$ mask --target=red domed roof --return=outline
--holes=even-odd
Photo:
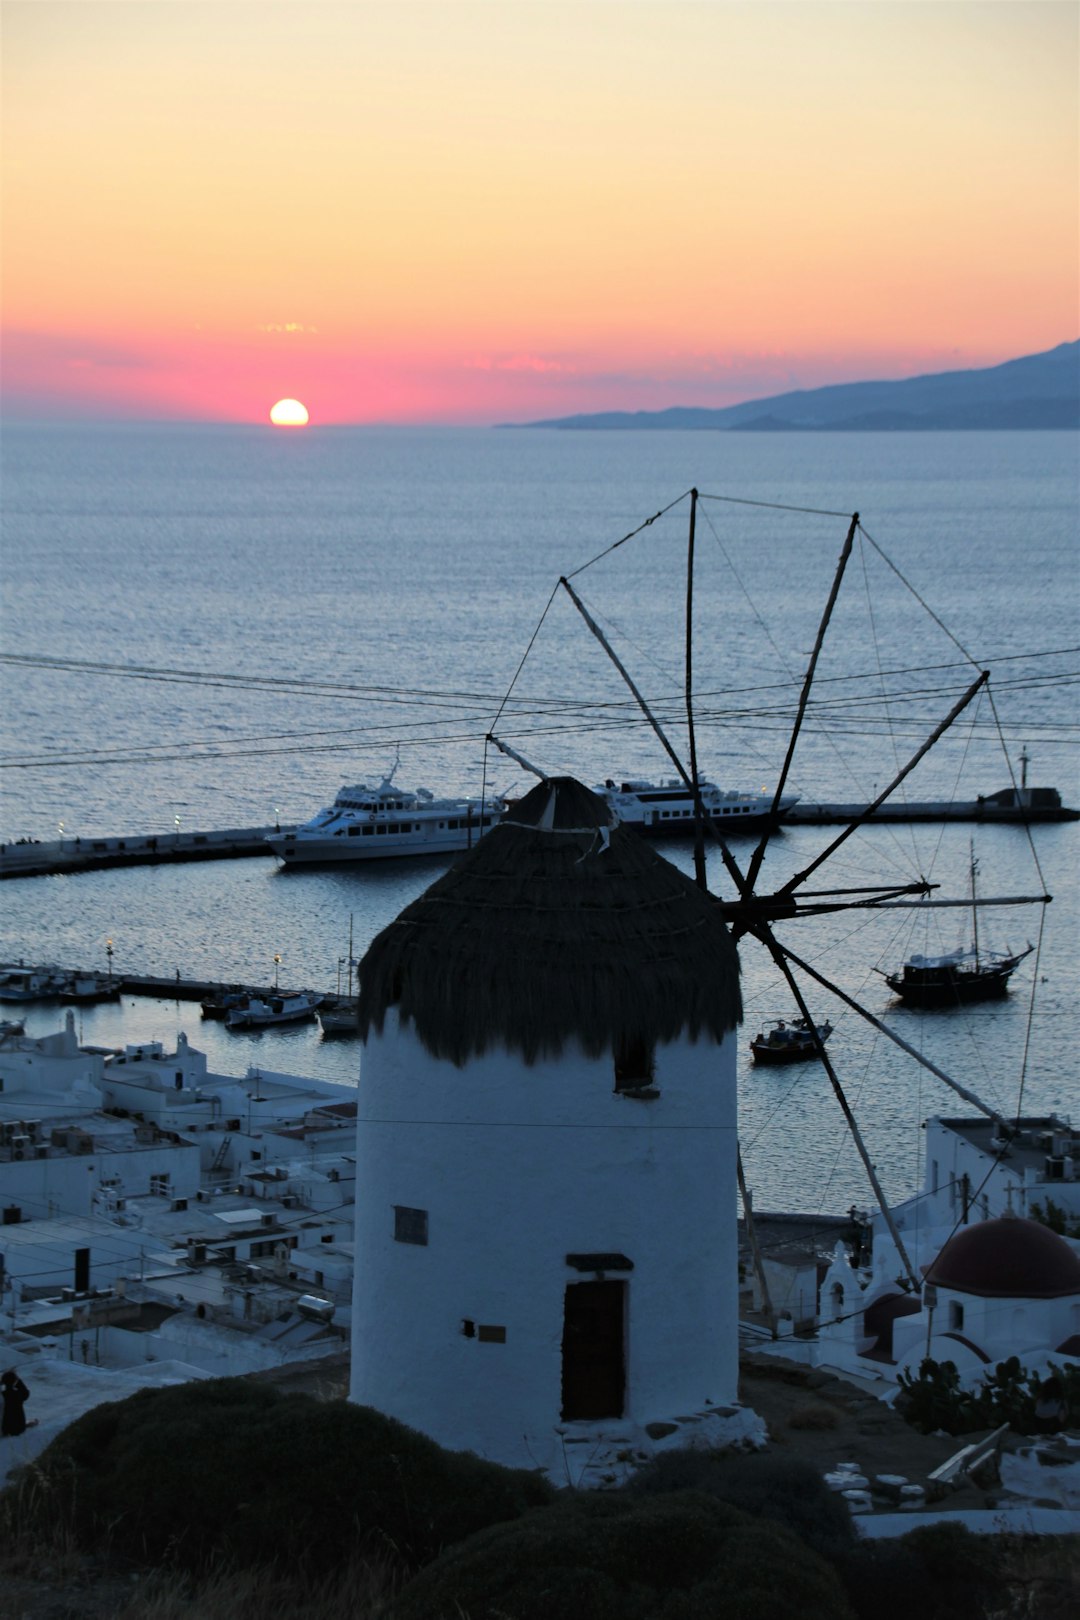
[[[1080,1293],[1080,1260],[1067,1241],[1036,1221],[1009,1215],[963,1228],[944,1246],[926,1274],[925,1282],[960,1292],[987,1297],[1022,1298],[1051,1298]]]

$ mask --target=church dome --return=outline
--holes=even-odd
[[[987,1297],[1017,1298],[1053,1298],[1080,1293],[1080,1260],[1066,1240],[1038,1222],[1010,1214],[963,1228],[945,1245],[926,1274],[926,1282],[963,1293]]]
[[[598,1057],[617,1040],[661,1043],[706,1035],[719,1042],[741,1019],[738,956],[715,901],[634,832],[612,821],[605,803],[572,778],[554,778],[535,787],[468,853],[376,937],[360,965],[360,1034],[381,1030],[387,1010],[394,1005],[432,1055],[459,1064],[499,1044],[520,1053],[528,1064],[576,1039],[590,1057]]]

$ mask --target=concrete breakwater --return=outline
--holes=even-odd
[[[269,834],[291,830],[278,825],[199,832],[66,839],[43,842],[22,840],[0,845],[0,878],[26,877],[79,872],[114,867],[257,857],[275,859],[267,841]],[[971,800],[897,802],[884,804],[868,818],[870,823],[969,822],[991,824],[1075,821],[1080,819],[1080,811],[1065,807],[1056,788],[1007,789]],[[782,817],[781,826],[845,824],[861,819],[866,810],[866,803],[820,802],[803,799]],[[409,850],[413,859],[424,852]]]
[[[872,823],[968,822],[990,824],[1023,824],[1080,820],[1080,811],[1063,806],[1059,791],[1052,788],[1008,789],[972,800],[888,802],[875,810],[868,819]],[[860,819],[866,812],[866,803],[817,802],[803,799],[783,817],[783,823],[793,825],[846,824]]]
[[[0,878],[26,877],[97,870],[113,867],[255,857],[274,858],[266,838],[280,828],[266,826],[212,831],[91,838],[68,838],[46,842],[22,841],[0,845]]]
[[[129,974],[112,971],[106,974],[94,969],[60,967],[55,964],[39,965],[29,964],[21,961],[0,964],[0,973],[12,972],[27,973],[36,971],[72,981],[96,981],[103,987],[106,983],[113,994],[126,994],[171,1001],[214,1002],[227,993],[239,992],[246,996],[266,1000],[287,993],[274,986],[241,985],[234,982],[188,978],[181,975],[179,969],[172,975]],[[77,998],[68,996],[59,990],[46,990],[35,1000],[59,1002],[66,1006],[77,1004]],[[334,1001],[336,996],[323,992],[323,1000]],[[100,994],[90,998],[94,1000],[106,999]],[[16,1006],[27,1005],[21,997]],[[6,1004],[0,995],[0,1004]]]

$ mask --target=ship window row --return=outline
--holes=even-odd
[[[691,817],[694,813],[692,807],[672,810],[662,810],[659,814],[662,819],[668,818],[677,819]],[[751,806],[742,805],[733,807],[724,807],[718,811],[712,811],[713,816],[718,813],[726,816],[736,814],[750,813]]]
[[[412,832],[419,832],[421,828],[419,823],[386,823],[374,825],[370,824],[361,827],[353,826],[348,829],[348,836],[364,836],[394,834],[406,834]]]

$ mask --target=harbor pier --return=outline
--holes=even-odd
[[[114,867],[247,858],[276,859],[267,838],[295,829],[279,825],[150,835],[79,837],[48,841],[25,840],[0,844],[0,878],[71,874]],[[882,805],[867,818],[867,824],[926,823],[1025,824],[1077,821],[1080,811],[1064,806],[1058,789],[1020,787],[968,800],[895,802]],[[779,826],[849,824],[864,817],[867,803],[800,800],[780,818]],[[423,855],[423,849],[409,850],[411,856]]]

